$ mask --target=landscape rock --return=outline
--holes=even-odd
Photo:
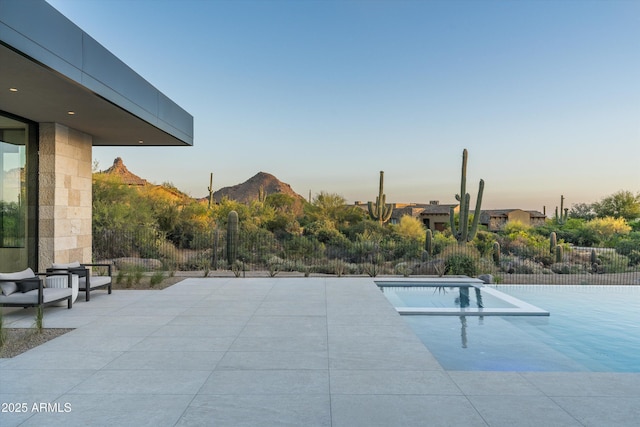
[[[113,261],[117,269],[121,270],[136,267],[140,267],[146,270],[160,270],[163,266],[161,261],[157,259],[146,258],[128,257],[114,259]]]
[[[494,283],[493,279],[493,275],[489,274],[483,274],[479,276],[478,275],[478,279],[483,281],[484,284],[492,284]]]

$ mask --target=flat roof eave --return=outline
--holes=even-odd
[[[165,146],[193,146],[193,117],[173,101],[159,91],[87,34],[43,0],[26,2],[11,0],[0,0],[0,83],[0,110],[39,122],[57,122],[93,136],[93,145],[140,145]],[[9,88],[16,88],[16,92],[9,92]]]

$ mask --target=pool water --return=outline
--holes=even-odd
[[[503,300],[481,291],[478,293],[475,288],[468,289],[461,289],[457,287],[391,287],[387,288],[382,288],[385,295],[390,302],[396,307],[419,307],[442,308],[477,307],[506,308],[514,308],[515,306]]]
[[[551,316],[432,316],[412,315],[402,316],[405,320],[446,370],[535,371],[640,372],[640,286],[608,286],[498,285],[494,288],[509,295],[549,311]]]

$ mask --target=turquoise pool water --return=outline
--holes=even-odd
[[[498,285],[494,287],[509,295],[549,311],[551,316],[428,316],[414,315],[402,316],[446,370],[537,371],[640,372],[640,286],[564,286],[542,285]],[[438,295],[436,299],[443,299],[443,295]]]

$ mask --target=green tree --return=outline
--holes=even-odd
[[[322,191],[314,198],[306,214],[314,221],[323,220],[331,221],[335,226],[339,222],[341,215],[341,211],[346,207],[346,201],[343,196],[335,193],[329,193]]]
[[[320,221],[328,221],[332,224],[334,228],[342,232],[347,228],[364,220],[366,212],[355,206],[347,205],[343,196],[333,193],[321,192],[313,199],[312,203],[305,206],[305,218],[301,221],[305,226],[310,223]]]
[[[280,237],[286,237],[290,235],[299,235],[302,229],[297,219],[303,214],[304,201],[296,197],[290,195],[279,193],[274,193],[267,196],[264,203],[266,209],[271,209],[272,215],[264,221],[266,228]]]
[[[631,192],[622,190],[604,198],[600,201],[593,204],[593,209],[597,217],[606,217],[623,218],[628,221],[632,221],[640,217],[640,193],[635,195]]]
[[[578,203],[573,205],[568,214],[569,218],[582,219],[587,221],[593,219],[596,215],[593,209],[593,205],[585,203]]]

